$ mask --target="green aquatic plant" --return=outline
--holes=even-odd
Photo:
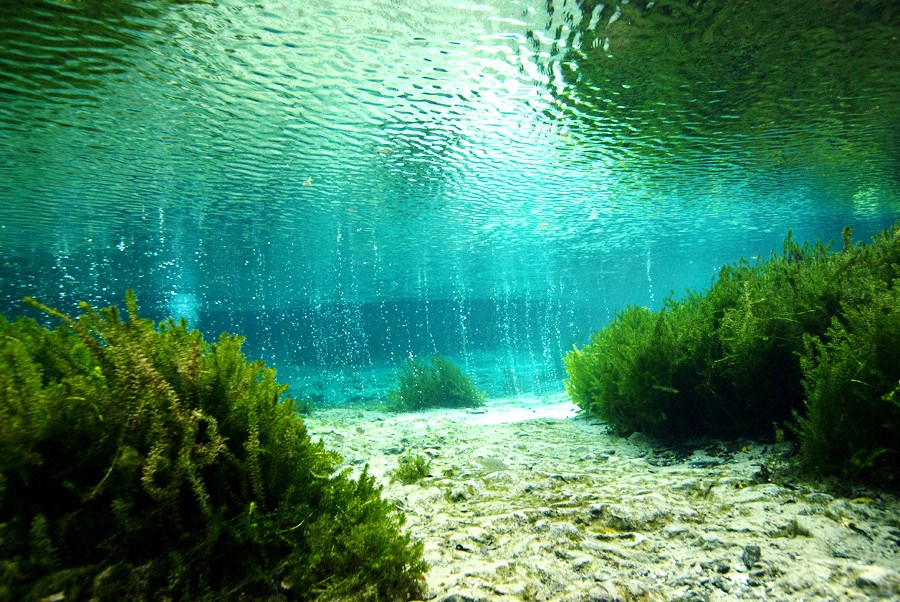
[[[399,458],[397,467],[394,471],[392,478],[399,481],[404,484],[412,484],[428,476],[432,464],[423,456],[417,454],[413,456],[409,451],[407,454]]]
[[[797,245],[788,234],[782,254],[754,263],[744,261],[724,267],[710,289],[702,293],[691,293],[681,300],[667,299],[661,312],[632,306],[617,314],[611,323],[593,335],[590,344],[569,351],[564,361],[568,375],[566,388],[573,401],[588,414],[602,418],[621,434],[640,430],[659,439],[681,439],[697,435],[732,436],[770,433],[771,423],[790,423],[796,416],[804,465],[809,473],[820,472],[854,478],[871,469],[884,468],[896,459],[898,421],[897,408],[900,352],[891,333],[896,333],[896,283],[900,277],[900,238],[895,227],[875,236],[871,245],[852,244],[849,229],[843,232],[843,250],[835,254],[823,243]],[[850,458],[851,465],[842,465],[840,458]]]
[[[462,371],[456,364],[441,356],[434,355],[427,360],[412,358],[398,368],[397,379],[397,388],[388,393],[388,404],[391,409],[402,411],[416,411],[432,407],[476,407],[484,404],[485,394],[478,390],[473,380]]]
[[[82,313],[75,319],[28,299],[29,303],[62,322],[52,331],[30,319],[0,320],[0,599],[36,600],[64,594],[66,600],[180,599],[209,600],[222,598],[353,599],[404,599],[416,592],[424,569],[420,547],[400,532],[404,518],[380,496],[380,489],[366,470],[356,479],[338,470],[340,458],[310,438],[283,386],[275,381],[275,371],[241,354],[242,338],[225,334],[209,345],[200,333],[170,319],[158,325],[138,317],[134,294],[127,292],[125,317],[113,306],[98,310],[81,303]]]
[[[652,435],[662,435],[670,420],[678,420],[685,408],[678,400],[686,383],[682,377],[681,367],[688,358],[677,329],[673,328],[673,313],[665,311],[656,313],[642,307],[629,307],[618,314],[612,323],[592,336],[592,342],[580,349],[573,349],[564,359],[569,377],[565,387],[575,403],[589,414],[602,417],[623,432],[640,430]]]
[[[807,394],[804,412],[796,418],[801,443],[799,459],[803,468],[814,475],[836,475],[845,481],[871,480],[877,482],[888,482],[900,460],[900,280],[896,280],[888,290],[873,290],[869,302],[859,307],[847,307],[841,319],[835,318],[823,337],[808,337],[806,352],[802,359]]]

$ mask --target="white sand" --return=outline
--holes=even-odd
[[[859,492],[854,499],[837,498],[801,484],[782,486],[753,479],[763,463],[771,465],[784,450],[749,442],[731,443],[708,442],[688,455],[652,447],[635,436],[625,440],[608,434],[605,424],[576,416],[575,407],[562,395],[544,399],[495,400],[479,411],[437,410],[414,414],[391,414],[351,409],[319,409],[307,421],[310,432],[340,454],[357,472],[365,462],[384,487],[384,495],[407,515],[407,531],[425,545],[425,558],[430,565],[427,599],[443,602],[541,600],[576,602],[630,600],[900,600],[900,499],[883,493]],[[400,456],[408,452],[431,457],[430,477],[407,486],[389,479]]]

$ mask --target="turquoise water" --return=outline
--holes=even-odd
[[[375,398],[391,382],[395,365],[411,355],[441,353],[457,361],[493,396],[561,391],[563,355],[629,303],[659,308],[665,296],[706,287],[724,263],[770,254],[791,228],[795,239],[837,239],[846,224],[861,241],[900,217],[900,10],[893,1],[854,3],[709,1],[700,3],[495,0],[478,3],[432,0],[203,2],[70,0],[0,4],[0,311],[8,315],[27,313],[19,301],[26,294],[69,312],[80,299],[96,304],[122,303],[125,288],[134,288],[146,316],[182,316],[213,338],[224,330],[247,335],[247,354],[270,361],[296,392],[335,402]]]

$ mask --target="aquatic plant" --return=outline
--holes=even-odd
[[[576,404],[589,414],[602,417],[622,432],[639,430],[654,434],[660,434],[669,417],[678,415],[675,406],[680,389],[675,381],[677,368],[683,355],[676,340],[677,332],[671,328],[670,314],[666,312],[655,313],[643,307],[629,307],[618,314],[612,323],[592,336],[591,343],[580,349],[573,349],[564,359],[569,376],[565,387]]]
[[[223,334],[217,343],[208,344],[200,333],[170,319],[158,325],[139,317],[133,293],[126,293],[126,317],[114,306],[97,311],[82,302],[80,316],[73,318],[28,299],[35,306],[63,322],[52,332],[30,319],[0,320],[0,600],[48,599],[62,595],[68,600],[271,598],[307,600],[344,597],[355,599],[404,599],[416,591],[424,569],[420,547],[399,531],[404,518],[380,496],[380,489],[365,469],[357,479],[337,470],[340,458],[312,440],[272,369],[241,354],[242,337]]]
[[[839,457],[849,457],[861,469],[884,465],[878,458],[893,458],[897,450],[896,386],[900,379],[899,350],[886,333],[895,332],[895,284],[900,276],[900,239],[895,228],[875,236],[871,245],[852,245],[849,229],[843,232],[843,251],[834,253],[823,243],[799,245],[787,236],[782,254],[752,264],[745,261],[724,267],[709,291],[688,294],[683,300],[667,299],[661,312],[632,306],[617,314],[613,322],[594,334],[589,344],[569,352],[564,360],[568,376],[566,388],[575,403],[589,414],[605,419],[618,432],[642,431],[660,439],[680,439],[695,435],[731,436],[764,434],[774,424],[798,419],[804,466],[810,471],[836,472],[849,478],[861,471],[840,465]],[[858,435],[841,435],[848,427]]]
[[[416,411],[431,407],[477,407],[484,403],[485,394],[478,390],[473,380],[462,371],[456,364],[441,356],[433,355],[427,360],[412,358],[398,368],[397,377],[398,381],[397,388],[388,393],[388,405],[391,409],[399,411]]]
[[[808,337],[806,352],[802,359],[806,392],[805,411],[797,417],[801,466],[814,475],[837,475],[843,482],[864,480],[887,483],[900,463],[900,280],[896,280],[888,290],[872,289],[870,301],[858,307],[846,306],[840,320],[836,317],[823,337]]]
[[[399,458],[397,467],[393,473],[392,478],[406,484],[412,484],[428,476],[429,471],[432,463],[419,454],[413,455],[409,452]]]

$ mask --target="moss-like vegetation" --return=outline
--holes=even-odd
[[[848,307],[841,318],[835,318],[823,338],[808,337],[806,354],[801,358],[807,395],[805,409],[798,417],[801,464],[815,475],[835,475],[844,481],[856,481],[863,477],[873,477],[878,481],[887,482],[900,463],[900,279],[895,279],[889,289],[872,288],[865,304],[858,307]]]
[[[671,440],[698,435],[728,436],[770,434],[773,423],[789,422],[796,417],[803,467],[809,472],[857,478],[888,470],[900,451],[897,389],[900,378],[900,332],[897,289],[900,276],[900,236],[896,227],[876,236],[871,245],[854,245],[845,229],[843,251],[834,254],[823,243],[798,245],[787,236],[783,253],[763,261],[725,266],[708,292],[690,294],[683,300],[668,299],[660,312],[632,306],[619,313],[614,321],[593,335],[591,343],[566,355],[567,390],[574,402],[589,414],[604,418],[619,432],[643,431],[656,438]]]
[[[411,358],[397,370],[398,387],[388,393],[388,406],[395,411],[416,411],[432,407],[476,407],[484,404],[485,394],[478,390],[473,380],[468,376],[455,364],[442,356],[431,356],[427,361]]]
[[[431,466],[431,462],[421,455],[412,455],[409,451],[407,454],[399,458],[397,467],[393,473],[392,478],[405,484],[413,484],[428,476]]]
[[[417,590],[424,569],[420,547],[399,531],[404,519],[380,495],[380,489],[365,471],[357,480],[337,470],[339,458],[311,439],[271,368],[246,360],[240,350],[243,338],[223,334],[217,343],[207,344],[200,333],[170,319],[158,326],[138,317],[134,295],[127,294],[127,317],[113,307],[96,311],[84,304],[77,320],[30,301],[63,323],[53,332],[28,319],[0,320],[0,600],[47,600],[62,592],[66,600],[361,599],[380,600],[405,599]]]

